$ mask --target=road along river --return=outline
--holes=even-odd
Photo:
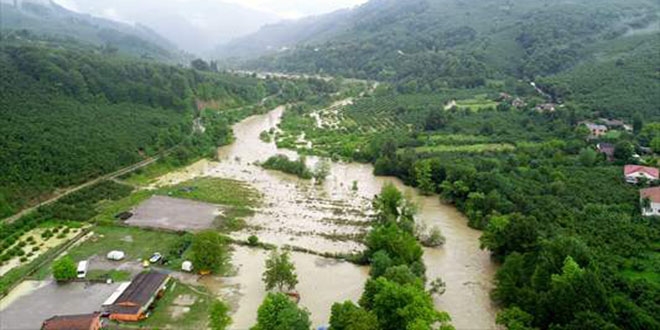
[[[200,176],[223,177],[247,182],[264,194],[264,204],[248,222],[249,228],[231,235],[242,240],[254,234],[263,242],[300,247],[318,252],[341,253],[357,252],[365,247],[354,238],[368,231],[368,215],[372,213],[371,200],[387,182],[392,182],[418,205],[418,219],[430,227],[438,225],[446,238],[445,246],[435,249],[425,249],[424,258],[429,280],[440,277],[446,282],[446,293],[434,299],[437,308],[448,312],[456,329],[495,329],[495,308],[489,297],[495,268],[487,252],[478,248],[480,232],[469,228],[465,217],[452,206],[444,204],[436,197],[421,196],[415,189],[405,186],[396,178],[374,176],[372,165],[348,163],[332,163],[330,174],[322,186],[281,173],[265,170],[254,164],[281,153],[296,158],[298,154],[289,150],[278,150],[274,142],[268,143],[259,140],[260,133],[277,127],[285,107],[279,107],[266,114],[251,117],[233,126],[236,140],[232,145],[219,148],[217,162],[201,161],[181,171],[169,174],[159,179],[158,185],[174,184]],[[300,253],[293,253],[300,282],[298,289],[302,297],[301,305],[311,310],[314,325],[327,324],[332,302],[358,299],[368,275],[368,269],[350,264]],[[238,268],[236,277],[214,280],[209,278],[205,284],[220,295],[231,301],[235,308],[233,329],[247,329],[256,321],[256,309],[265,295],[261,278],[266,256],[265,252],[239,247],[234,253],[233,262]],[[311,168],[319,160],[311,156],[307,161]]]

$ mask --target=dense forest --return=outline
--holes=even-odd
[[[279,71],[312,72],[392,82],[402,86],[411,93],[426,93],[451,88],[469,88],[482,87],[509,78],[531,81],[553,76],[542,81],[558,100],[586,103],[591,106],[616,108],[619,113],[635,111],[650,113],[657,108],[658,95],[651,92],[658,89],[657,68],[660,64],[657,52],[659,6],[656,2],[643,0],[627,1],[618,0],[574,2],[570,1],[544,1],[472,0],[464,1],[442,0],[388,1],[371,1],[349,12],[340,12],[318,18],[315,25],[307,20],[282,26],[267,26],[254,35],[232,43],[232,49],[250,45],[262,37],[275,38],[301,34],[300,38],[283,45],[278,53],[245,62],[244,66]],[[311,37],[305,32],[316,31]]]
[[[3,96],[0,100],[0,133],[3,137],[0,144],[0,216],[10,215],[28,203],[59,187],[66,187],[134,163],[181,143],[193,132],[192,118],[196,116],[195,99],[215,100],[218,107],[235,107],[258,102],[266,95],[266,87],[256,79],[188,70],[160,64],[139,61],[117,55],[100,54],[92,48],[82,49],[56,48],[19,42],[6,41],[0,52],[0,88]]]
[[[622,164],[634,163],[653,164],[657,159],[652,155],[636,158],[635,153],[644,154],[643,147],[660,134],[657,124],[629,117],[630,122],[636,122],[634,131],[607,135],[595,140],[578,123],[593,113],[568,106],[552,112],[535,111],[532,103],[518,110],[506,101],[494,102],[492,106],[473,107],[461,106],[470,91],[458,90],[433,95],[397,93],[397,89],[381,86],[378,90],[344,109],[338,125],[319,128],[314,125],[310,114],[313,108],[300,108],[285,117],[281,126],[293,136],[303,132],[315,147],[297,146],[300,152],[374,163],[376,174],[396,176],[428,194],[439,194],[443,200],[454,204],[468,217],[470,226],[483,230],[482,247],[491,251],[495,259],[502,263],[496,277],[496,288],[492,296],[503,308],[498,322],[512,329],[606,329],[654,329],[660,327],[660,282],[657,276],[660,259],[660,223],[655,219],[643,218],[640,214],[638,186],[628,184],[623,180]],[[596,143],[609,143],[617,146],[612,163],[596,150]],[[480,102],[501,98],[495,91],[480,90],[484,95]],[[457,105],[447,110],[441,105],[458,98]]]

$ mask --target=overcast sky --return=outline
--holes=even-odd
[[[232,3],[270,13],[276,15],[281,18],[297,18],[312,15],[327,13],[338,9],[352,7],[366,2],[368,0],[208,0],[204,2]],[[184,6],[190,3],[198,2],[195,0],[148,0],[128,1],[96,0],[55,0],[55,2],[75,11],[84,12],[99,16],[127,21],[131,21],[132,17],[121,17],[121,13],[127,11],[133,11],[138,8],[148,10],[155,5],[161,5],[167,3],[174,6]]]
[[[163,36],[172,41],[180,48],[194,53],[201,54],[212,49],[216,46],[238,37],[255,32],[263,25],[277,22],[283,19],[293,19],[306,16],[324,14],[338,9],[354,7],[368,0],[53,0],[60,5],[74,11],[132,24],[137,23],[148,26]]]

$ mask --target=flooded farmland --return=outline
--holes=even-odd
[[[405,186],[396,178],[374,177],[372,165],[347,163],[333,163],[328,177],[322,186],[288,175],[263,169],[254,163],[280,153],[296,159],[296,153],[289,150],[278,150],[274,143],[260,141],[260,133],[277,127],[284,109],[279,107],[266,114],[249,118],[233,126],[237,141],[218,150],[218,162],[202,161],[184,170],[166,175],[157,184],[164,185],[175,184],[200,176],[211,176],[246,181],[264,195],[264,204],[251,219],[247,219],[248,229],[232,234],[237,239],[244,239],[251,235],[257,235],[261,241],[281,245],[290,245],[322,253],[348,253],[360,251],[365,247],[355,239],[367,232],[372,199],[386,183],[391,182],[404,191],[418,206],[418,219],[430,226],[438,226],[446,237],[446,245],[437,249],[425,249],[424,259],[429,280],[440,276],[446,283],[446,294],[434,299],[436,306],[450,314],[456,329],[495,329],[495,309],[489,297],[495,267],[489,258],[488,252],[480,250],[478,239],[480,232],[467,227],[467,221],[454,207],[441,203],[438,198],[421,196],[416,190]],[[293,258],[297,266],[302,298],[301,304],[310,310],[315,325],[327,323],[332,302],[358,298],[369,273],[366,269],[345,263],[318,262],[323,258],[296,253]],[[219,293],[235,290],[238,297],[238,309],[233,316],[235,329],[245,329],[254,322],[257,307],[265,295],[260,278],[265,258],[262,252],[239,249],[234,254],[234,264],[239,266],[238,274],[249,274],[224,281]],[[317,159],[310,157],[307,164],[313,166]],[[357,189],[353,189],[353,182],[357,182]]]

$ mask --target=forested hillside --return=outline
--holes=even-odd
[[[615,64],[625,58],[627,65],[646,72],[641,79],[633,79],[635,86],[641,85],[652,86],[657,79],[658,56],[652,56],[657,49],[650,47],[632,47],[630,39],[646,38],[650,44],[659,39],[658,13],[660,9],[657,2],[645,0],[568,1],[444,0],[381,1],[370,2],[341,16],[330,25],[323,17],[317,19],[318,25],[303,21],[291,24],[285,29],[280,26],[267,27],[257,34],[233,44],[235,48],[251,45],[262,37],[277,35],[278,31],[295,36],[295,31],[313,31],[317,28],[324,27],[316,36],[307,34],[286,44],[290,49],[246,63],[248,67],[282,71],[327,73],[396,83],[407,92],[423,92],[438,91],[445,88],[475,88],[510,76],[528,81],[557,74],[561,76],[547,81],[561,98],[572,99],[567,90],[582,88],[586,80],[599,81],[597,77],[580,79],[574,82],[569,77],[584,77],[584,71],[595,65]],[[630,81],[621,70],[611,70],[605,80],[607,86],[599,86],[600,95],[609,94],[608,101],[619,97],[609,91],[616,89],[615,81]],[[649,111],[657,108],[646,102],[625,102],[624,110],[636,110]],[[596,95],[590,95],[588,101],[584,95],[575,99],[592,104]],[[618,54],[609,53],[611,48],[618,48]]]
[[[263,83],[254,78],[242,78],[214,73],[191,70],[102,53],[78,44],[76,48],[43,46],[36,40],[10,40],[5,38],[0,54],[0,89],[2,93],[0,100],[0,178],[0,216],[7,216],[54,189],[72,185],[139,161],[158,152],[183,143],[190,149],[212,148],[231,138],[231,131],[226,124],[208,118],[206,132],[211,138],[192,136],[193,117],[197,116],[195,100],[212,100],[216,107],[227,108],[256,103],[266,96],[267,90]]]
[[[51,1],[43,1],[33,0],[17,1],[18,7],[6,0],[1,2],[0,19],[3,32],[27,30],[34,34],[38,34],[52,37],[72,39],[95,45],[107,52],[120,52],[124,54],[172,62],[178,62],[184,59],[183,54],[170,42],[147,27],[139,24],[134,26],[101,18],[94,17],[87,14],[80,14],[66,9]]]

